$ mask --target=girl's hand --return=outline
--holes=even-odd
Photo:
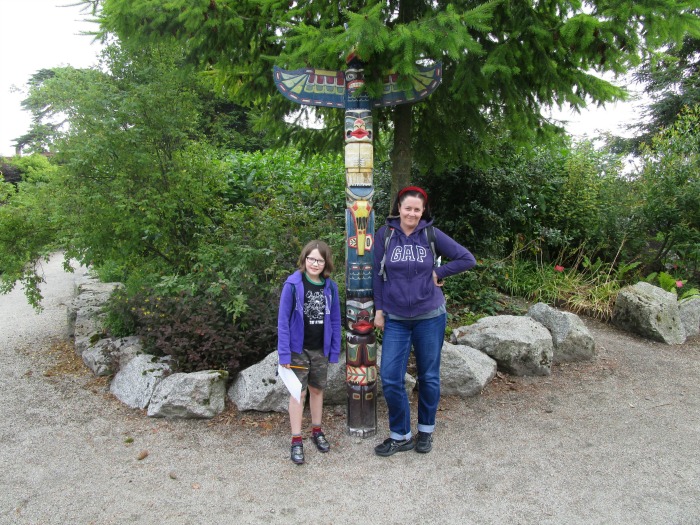
[[[285,368],[289,369],[290,368],[290,364],[281,364],[282,367]]]
[[[435,286],[442,287],[444,284],[444,280],[440,280],[435,272],[433,271],[432,277],[433,275],[433,281],[435,285]]]
[[[375,312],[374,325],[375,327],[383,331],[384,329],[385,322],[383,312],[382,310],[378,310]]]

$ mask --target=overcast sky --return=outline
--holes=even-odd
[[[69,5],[76,0],[0,0],[0,155],[9,156],[14,154],[13,141],[28,130],[30,122],[29,114],[21,109],[20,104],[26,93],[26,84],[31,75],[41,69],[67,65],[79,68],[92,66],[96,64],[99,45],[93,44],[90,36],[81,35],[81,31],[95,31],[95,25],[87,21],[88,14],[81,12],[81,6]],[[591,108],[578,115],[568,110],[553,112],[554,117],[570,121],[567,128],[570,133],[579,136],[586,134],[594,138],[598,130],[620,133],[620,124],[634,119],[639,112],[631,102],[607,106],[605,110]]]
[[[67,65],[78,67],[89,67],[96,64],[99,45],[91,45],[92,37],[79,35],[80,31],[95,31],[95,25],[85,21],[89,16],[81,12],[81,6],[58,7],[73,3],[75,0],[0,0],[0,155],[9,156],[14,154],[13,140],[26,132],[30,123],[29,113],[21,110],[20,103],[26,96],[26,84],[32,74],[41,69]]]

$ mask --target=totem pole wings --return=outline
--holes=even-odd
[[[298,104],[325,107],[346,108],[346,89],[351,88],[352,79],[347,81],[343,72],[313,68],[304,68],[291,71],[287,71],[275,66],[273,71],[274,81],[279,91],[288,99]],[[440,84],[442,73],[442,65],[438,63],[432,66],[419,68],[417,73],[410,76],[410,89],[402,89],[399,82],[400,78],[398,74],[392,74],[385,77],[383,92],[381,97],[370,102],[373,107],[383,107],[417,102],[429,96]]]

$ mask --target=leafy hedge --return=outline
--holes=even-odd
[[[118,335],[132,334],[141,336],[146,350],[156,355],[169,356],[174,369],[184,372],[215,369],[239,370],[257,362],[275,348],[276,336],[276,293],[263,294],[249,293],[245,301],[246,309],[233,320],[221,303],[222,296],[216,296],[206,289],[197,292],[183,291],[175,295],[153,295],[152,291],[145,290],[130,296],[123,292],[116,293],[111,299],[109,305],[109,320],[114,330],[122,329],[124,333]]]
[[[227,369],[233,374],[241,368],[259,360],[276,348],[276,328],[279,291],[286,276],[294,271],[301,248],[312,238],[325,239],[334,249],[339,284],[343,282],[344,191],[343,166],[337,157],[315,158],[304,168],[293,149],[269,153],[232,153],[222,160],[219,168],[224,175],[225,185],[220,195],[223,205],[211,215],[211,225],[197,232],[197,242],[186,265],[191,271],[163,275],[148,271],[148,265],[127,275],[125,290],[113,298],[109,307],[108,326],[115,335],[134,333],[143,336],[149,351],[172,357],[176,369],[186,371],[219,368]]]

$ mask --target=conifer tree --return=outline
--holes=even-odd
[[[284,125],[283,116],[295,113],[300,119],[305,115],[275,91],[271,73],[273,64],[288,70],[308,66],[332,70],[343,69],[346,55],[353,49],[367,64],[368,91],[376,93],[387,72],[412,73],[420,62],[437,59],[443,63],[443,85],[427,99],[415,105],[402,105],[377,112],[374,121],[381,140],[381,130],[393,130],[393,188],[408,181],[413,163],[434,168],[476,160],[472,157],[494,122],[510,130],[511,141],[528,143],[558,130],[540,114],[543,105],[583,107],[588,103],[602,104],[625,97],[625,91],[600,78],[603,72],[622,74],[646,60],[661,47],[673,47],[687,35],[700,36],[700,23],[694,11],[696,0],[536,0],[303,0],[171,0],[164,2],[133,0],[88,0],[97,6],[103,31],[114,33],[125,43],[142,46],[163,38],[174,39],[185,48],[190,58],[218,80],[219,86],[237,103],[260,109],[259,126],[276,127],[281,139],[294,140],[308,151],[332,148],[340,152],[343,138],[341,111],[320,110],[325,126],[323,131]]]
[[[666,128],[670,127],[680,119],[684,110],[700,105],[700,39],[687,37],[680,46],[664,54],[659,60],[645,64],[635,72],[635,79],[645,85],[644,93],[651,98],[651,102],[645,112],[647,119],[631,127],[637,130],[638,134],[633,141],[637,147],[640,143],[651,144],[652,137]]]

